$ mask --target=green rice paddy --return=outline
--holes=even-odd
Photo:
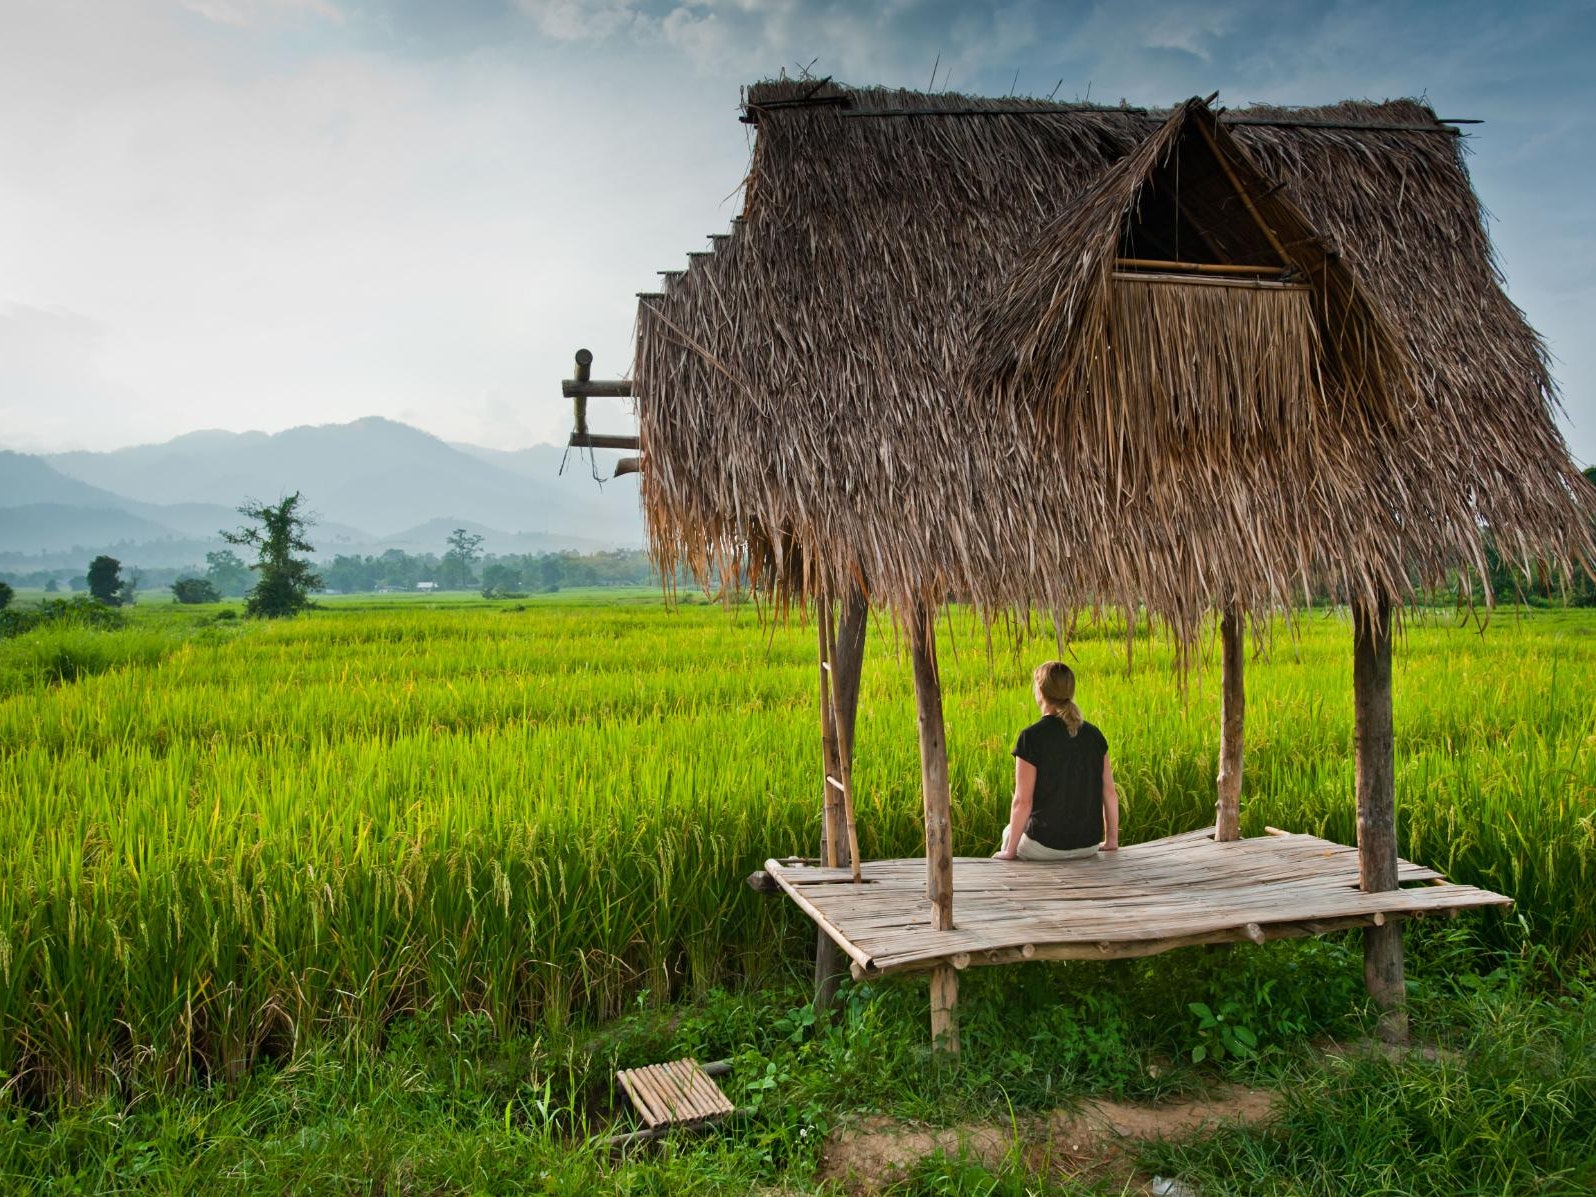
[[[646,991],[657,1001],[788,972],[813,941],[802,915],[742,884],[767,857],[814,852],[820,803],[813,625],[762,626],[753,609],[627,599],[380,607],[345,602],[281,624],[218,620],[176,608],[139,613],[125,630],[42,629],[0,644],[0,1081],[22,1092],[73,1100],[131,1085],[173,1086],[241,1075],[262,1059],[285,1059],[316,1043],[379,1044],[399,1015],[474,1012],[502,1029],[612,1017]],[[1449,614],[1409,620],[1395,657],[1398,811],[1404,856],[1511,895],[1532,938],[1560,959],[1588,960],[1596,947],[1596,614],[1539,612],[1460,627]],[[1350,626],[1340,615],[1306,614],[1250,664],[1243,833],[1270,825],[1354,840]],[[1192,828],[1211,818],[1217,737],[1217,671],[1177,677],[1168,645],[1142,636],[1127,670],[1123,627],[1087,625],[1072,644],[1083,709],[1109,736],[1128,842]],[[957,616],[941,630],[956,853],[990,853],[1006,815],[1013,735],[1030,719],[1029,668],[1056,650],[1048,627],[1018,645]],[[857,735],[860,843],[869,857],[922,852],[915,718],[906,652],[888,624],[872,625]],[[1507,941],[1501,914],[1468,915],[1485,945]]]

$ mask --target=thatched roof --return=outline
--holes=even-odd
[[[1169,115],[782,82],[751,88],[747,108],[759,128],[740,221],[640,310],[634,384],[645,463],[642,490],[654,554],[665,567],[744,568],[778,601],[858,579],[876,602],[899,610],[956,596],[987,610],[1143,603],[1186,633],[1209,605],[1284,606],[1318,583],[1345,594],[1395,594],[1482,562],[1481,524],[1512,554],[1565,566],[1588,547],[1592,499],[1558,436],[1543,347],[1503,292],[1454,136],[1413,101],[1215,116],[1196,100]],[[1246,288],[1147,277],[1115,261],[1170,258],[1261,267]],[[1239,124],[1236,117],[1320,124]]]

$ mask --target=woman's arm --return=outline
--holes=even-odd
[[[1103,767],[1103,808],[1105,836],[1101,851],[1117,851],[1119,835],[1119,812],[1117,792],[1114,781],[1110,760],[1105,755]]]
[[[1006,838],[1006,849],[994,854],[997,859],[1016,860],[1020,838],[1029,820],[1032,807],[1036,774],[1035,766],[1019,757],[1015,757],[1015,787],[1011,807],[1008,834]]]

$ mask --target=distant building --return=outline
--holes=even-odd
[[[423,592],[432,592],[439,589],[438,584],[430,581],[423,581],[416,584],[416,590]]]

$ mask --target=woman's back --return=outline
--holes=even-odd
[[[1063,719],[1048,713],[1020,733],[1013,753],[1037,769],[1030,817],[1024,830],[1027,836],[1050,849],[1071,850],[1097,845],[1104,837],[1103,800],[1104,759],[1109,751],[1106,739],[1094,724],[1082,721],[1073,737]]]

